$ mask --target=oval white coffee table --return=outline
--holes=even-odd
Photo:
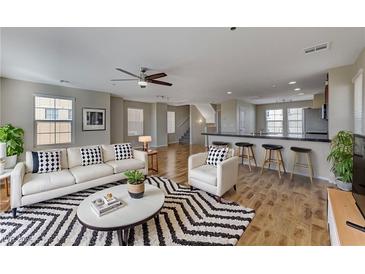
[[[77,217],[81,224],[90,229],[100,231],[117,231],[118,237],[119,245],[128,245],[129,232],[131,228],[137,225],[143,224],[157,215],[161,209],[164,203],[165,197],[164,193],[157,187],[145,183],[145,192],[143,198],[139,199],[134,199],[129,196],[127,189],[127,184],[116,186],[94,193],[83,200],[78,207],[77,212]],[[122,200],[125,204],[124,206],[99,218],[91,207],[92,200],[102,197],[108,193],[112,193],[116,197]]]

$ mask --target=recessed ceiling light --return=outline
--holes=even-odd
[[[300,88],[295,88],[294,91],[300,91],[302,89]]]
[[[292,81],[287,84],[292,85],[296,84],[296,81]]]
[[[297,94],[300,96],[304,95],[304,93],[302,92]]]
[[[233,31],[237,29],[236,27],[230,27],[230,30]]]
[[[228,91],[227,94],[232,94],[232,92],[230,91]]]

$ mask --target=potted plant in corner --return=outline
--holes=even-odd
[[[353,134],[348,131],[341,131],[331,140],[331,149],[327,159],[331,164],[331,170],[334,174],[336,178],[336,186],[342,190],[351,191],[352,187],[353,163]]]
[[[128,191],[131,197],[137,199],[142,198],[144,194],[145,187],[144,183],[145,177],[142,172],[141,172],[137,170],[132,170],[124,172],[124,174],[127,178],[127,183]]]
[[[24,147],[24,133],[23,129],[14,127],[10,124],[7,124],[1,127],[0,128],[0,142],[2,143],[6,143],[6,154],[7,154],[5,166],[7,168],[12,168],[16,165],[17,159],[17,158],[24,150],[23,145]]]

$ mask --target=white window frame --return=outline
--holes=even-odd
[[[144,131],[144,109],[142,108],[138,108],[128,107],[127,110],[127,132],[128,136],[138,136],[143,135]],[[129,110],[137,110],[142,112],[142,129],[141,131],[143,132],[137,132],[134,134],[130,134],[129,123]]]
[[[265,122],[266,132],[272,134],[284,134],[284,109],[282,108],[276,108],[274,109],[266,109],[265,112]],[[281,110],[282,114],[282,120],[268,120],[267,117],[267,112],[270,111],[275,111],[277,110]],[[281,122],[281,132],[269,132],[268,122]]]
[[[289,134],[303,134],[304,130],[304,109],[301,107],[291,107],[287,108],[287,133]],[[302,119],[298,119],[292,120],[289,119],[289,111],[292,109],[300,109],[302,113],[301,115]],[[299,133],[297,132],[290,132],[290,128],[289,126],[290,122],[301,122],[302,124],[301,131]]]
[[[66,97],[62,96],[45,94],[40,93],[38,94],[33,94],[33,141],[34,147],[50,147],[74,144],[75,142],[75,98],[73,97]],[[58,99],[68,100],[72,101],[72,115],[71,120],[59,120],[53,119],[45,120],[36,120],[35,112],[36,108],[36,97],[41,97],[45,98]],[[65,143],[58,143],[50,144],[41,144],[41,145],[37,143],[37,121],[42,122],[66,122],[71,123],[71,142]],[[56,139],[56,134],[55,137]]]
[[[363,134],[364,128],[363,122],[364,114],[364,97],[363,90],[364,84],[363,73],[363,69],[360,69],[353,79],[352,80],[354,87],[354,133],[359,134]]]
[[[176,115],[175,111],[167,111],[167,132],[168,134],[172,134],[176,133]],[[173,119],[173,123],[170,123],[170,119]]]

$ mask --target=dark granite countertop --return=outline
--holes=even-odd
[[[225,132],[203,132],[202,135],[220,136],[237,137],[255,138],[270,139],[294,140],[299,141],[325,142],[330,142],[330,141],[327,134],[290,134],[286,135],[282,134],[256,133],[247,133],[241,134],[243,133]]]

